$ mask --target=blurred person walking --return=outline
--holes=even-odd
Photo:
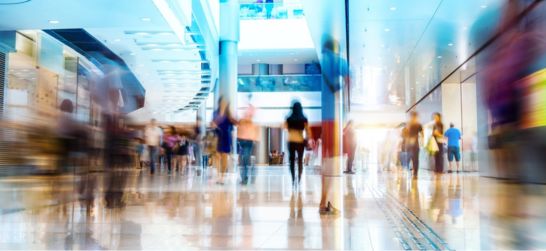
[[[60,107],[61,115],[58,121],[57,133],[59,138],[60,143],[61,155],[59,169],[61,171],[67,171],[70,166],[75,164],[74,153],[85,151],[87,147],[88,131],[85,126],[79,123],[73,118],[74,107],[73,102],[65,98],[61,103]]]
[[[266,17],[267,19],[271,19],[272,17],[272,13],[274,6],[275,5],[274,0],[265,0]]]
[[[399,160],[402,167],[408,169],[409,171],[409,159],[410,157],[408,152],[407,143],[409,134],[408,130],[408,126],[405,122],[401,124],[402,128],[400,134],[399,153]]]
[[[207,131],[205,136],[203,139],[203,160],[202,160],[204,168],[206,168],[211,164],[216,162],[215,158],[217,146],[217,138],[214,132],[215,131]]]
[[[356,149],[357,144],[356,141],[355,134],[353,126],[353,121],[349,120],[347,124],[343,131],[343,148],[344,152],[348,155],[346,170],[343,172],[346,174],[354,174],[353,165]]]
[[[453,166],[452,168],[453,161],[455,158],[456,164],[456,168],[455,172],[459,172],[459,169],[460,165],[459,165],[461,157],[460,151],[460,147],[461,133],[459,129],[455,128],[453,123],[450,123],[450,127],[444,134],[444,135],[447,139],[448,153],[447,151],[449,164],[448,169],[448,173],[452,173],[453,171]]]
[[[419,157],[420,147],[422,146],[424,139],[423,129],[422,125],[419,120],[419,116],[417,112],[413,111],[410,114],[410,118],[409,122],[407,126],[407,135],[406,146],[409,156],[408,167],[410,162],[412,164],[413,174],[413,178],[417,179],[418,175],[419,163]]]
[[[202,119],[199,115],[196,119],[196,122],[193,128],[193,154],[195,159],[195,163],[198,167],[197,171],[199,176],[201,172],[203,169],[204,171],[203,157],[203,145],[204,131],[202,131]]]
[[[146,143],[149,155],[150,167],[150,173],[153,174],[155,173],[155,165],[158,160],[158,156],[159,146],[161,145],[162,137],[163,132],[162,132],[161,128],[157,126],[157,122],[156,119],[151,119],[150,123],[146,127],[144,131],[145,145]]]
[[[169,175],[172,171],[172,166],[174,161],[173,158],[174,153],[173,150],[177,143],[178,138],[176,133],[176,129],[174,126],[170,126],[169,130],[163,137],[163,142],[162,146],[164,150],[165,158],[168,169],[168,171]]]
[[[190,153],[190,144],[188,138],[184,135],[180,133],[177,138],[177,140],[175,148],[175,167],[177,171],[184,175],[186,174],[190,161],[189,155]]]
[[[432,136],[435,140],[438,147],[438,151],[434,153],[435,167],[434,171],[437,173],[443,173],[444,169],[444,158],[443,160],[444,152],[444,126],[442,122],[442,117],[440,113],[434,113],[433,116],[434,123],[433,126]]]
[[[287,118],[284,126],[288,131],[289,164],[291,174],[292,178],[293,188],[297,187],[301,181],[301,177],[303,170],[303,157],[304,148],[308,142],[306,140],[311,138],[311,132],[308,125],[308,121],[303,112],[303,108],[300,102],[294,102],[292,106],[292,110],[291,114]],[[295,171],[295,167],[296,155],[297,153],[298,167],[298,175],[296,181]],[[304,137],[303,131],[307,133],[306,137]]]
[[[233,126],[237,124],[237,121],[232,117],[231,112],[229,108],[229,102],[222,97],[220,97],[218,101],[218,109],[214,112],[212,124],[216,129],[218,136],[217,152],[220,154],[219,173],[219,177],[217,183],[223,186],[225,173],[227,172],[229,155],[231,153],[232,149],[233,136],[232,135]]]
[[[238,145],[241,151],[241,167],[240,171],[241,177],[241,184],[245,186],[248,182],[249,172],[249,168],[254,169],[251,162],[251,158],[253,151],[254,147],[254,143],[257,139],[257,128],[253,122],[253,117],[255,112],[255,108],[250,102],[243,117],[239,122],[238,126],[237,135]],[[252,170],[252,174],[254,173]]]

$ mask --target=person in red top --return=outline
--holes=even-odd
[[[355,134],[353,126],[353,122],[350,120],[347,124],[343,131],[343,148],[344,152],[348,157],[346,171],[345,169],[344,173],[349,174],[354,174],[353,165],[356,149],[356,143]]]

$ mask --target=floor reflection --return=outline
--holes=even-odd
[[[512,184],[479,177],[475,174],[446,174],[438,177],[426,172],[416,181],[404,169],[381,173],[371,168],[356,175],[341,177],[340,190],[344,207],[339,215],[319,216],[317,208],[320,197],[320,177],[316,171],[308,169],[299,191],[291,188],[286,167],[267,167],[259,170],[255,185],[239,186],[234,173],[226,186],[218,186],[207,176],[183,176],[160,173],[150,177],[146,172],[124,169],[78,176],[65,175],[58,176],[5,177],[0,179],[0,249],[28,250],[33,249],[128,249],[132,250],[153,249],[339,249],[377,250],[413,248],[436,249],[546,249],[546,214],[544,186]]]

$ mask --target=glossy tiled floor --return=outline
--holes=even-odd
[[[10,177],[0,178],[0,249],[80,249],[181,250],[204,249],[349,249],[367,250],[404,249],[513,249],[546,248],[546,200],[543,186],[525,187],[479,177],[475,174],[446,174],[439,178],[425,172],[415,181],[405,171],[379,172],[372,168],[360,171],[355,175],[343,177],[343,184],[339,190],[344,205],[339,215],[320,216],[317,210],[321,188],[320,177],[315,169],[307,169],[301,188],[295,192],[291,187],[288,173],[285,167],[261,167],[253,185],[241,186],[236,183],[236,175],[232,174],[230,182],[223,186],[216,185],[213,177],[191,175],[169,175],[161,172],[153,176],[137,170],[126,170],[109,173],[95,173],[85,176],[54,176]]]

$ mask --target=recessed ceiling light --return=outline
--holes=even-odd
[[[442,56],[437,56],[438,59],[442,59]]]
[[[449,43],[448,46],[450,46],[450,47],[454,45],[453,43]]]
[[[484,4],[484,5],[479,6],[483,9],[487,8],[488,6]]]
[[[116,42],[120,42],[122,40],[118,38],[113,40]]]
[[[49,20],[49,23],[52,24],[58,24],[61,22],[57,20]]]
[[[385,32],[389,32],[391,30],[389,28],[385,28],[384,30]]]
[[[143,17],[142,16],[141,21],[146,22],[150,22],[151,20],[151,18],[147,17]]]
[[[259,59],[257,59],[256,62],[261,62],[261,60]]]
[[[135,56],[137,54],[133,52],[130,53],[131,56]]]
[[[391,12],[392,11],[395,11],[397,8],[394,6],[390,7]]]

